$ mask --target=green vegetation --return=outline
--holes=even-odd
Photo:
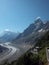
[[[35,46],[41,47],[40,52],[39,50],[39,55],[40,59],[45,63],[43,64],[47,64],[47,60],[46,53],[46,47],[49,47],[49,30],[42,38],[38,40],[37,44]]]
[[[33,54],[29,52],[30,53],[26,53],[23,57],[18,60],[17,65],[36,65],[37,64],[38,65],[39,61],[39,59],[38,55],[33,55]]]
[[[40,38],[36,44],[36,46],[43,47],[41,48],[45,47],[49,47],[49,31],[46,33],[45,34],[41,39]]]
[[[41,61],[42,60],[44,64],[45,65],[47,62],[46,51],[46,47],[42,48],[39,52],[39,56]]]

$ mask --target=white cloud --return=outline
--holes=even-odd
[[[9,29],[5,29],[5,31],[11,31]]]

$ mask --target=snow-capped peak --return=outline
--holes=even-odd
[[[6,29],[0,33],[0,37],[4,36],[5,35],[10,35],[14,33],[15,35],[16,33],[8,29]]]
[[[44,24],[43,23],[43,22],[40,17],[37,17],[35,20],[35,24],[38,25]]]
[[[36,20],[41,19],[41,17],[37,17]]]

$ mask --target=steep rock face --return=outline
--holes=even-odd
[[[46,33],[47,30],[48,32],[49,28],[49,21],[45,22],[47,23],[43,23],[43,21],[39,18],[38,18],[33,22],[35,23],[30,24],[29,27],[24,30],[24,32],[19,35],[18,36],[13,42],[14,43],[34,43],[42,36]]]
[[[31,24],[23,33],[24,36],[26,36],[32,33],[33,32],[35,32],[41,29],[44,25],[41,19],[39,19],[34,22],[36,23]]]
[[[35,26],[34,32],[35,30],[35,32],[43,28],[44,26],[44,25],[43,21],[39,18],[40,19],[36,19],[34,24]]]
[[[41,19],[40,18],[36,20],[35,23],[30,24],[28,28],[26,28],[22,34],[20,34],[18,38],[20,37],[24,37],[32,33],[33,32],[35,32],[42,28],[44,25]]]

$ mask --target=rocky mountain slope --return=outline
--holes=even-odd
[[[13,40],[13,43],[25,43],[32,44],[37,42],[39,38],[43,36],[49,29],[49,21],[45,22],[47,23],[42,23],[44,22],[39,18],[35,20],[34,23],[30,24],[29,27],[24,30],[23,33],[19,34],[16,38],[17,39]]]

